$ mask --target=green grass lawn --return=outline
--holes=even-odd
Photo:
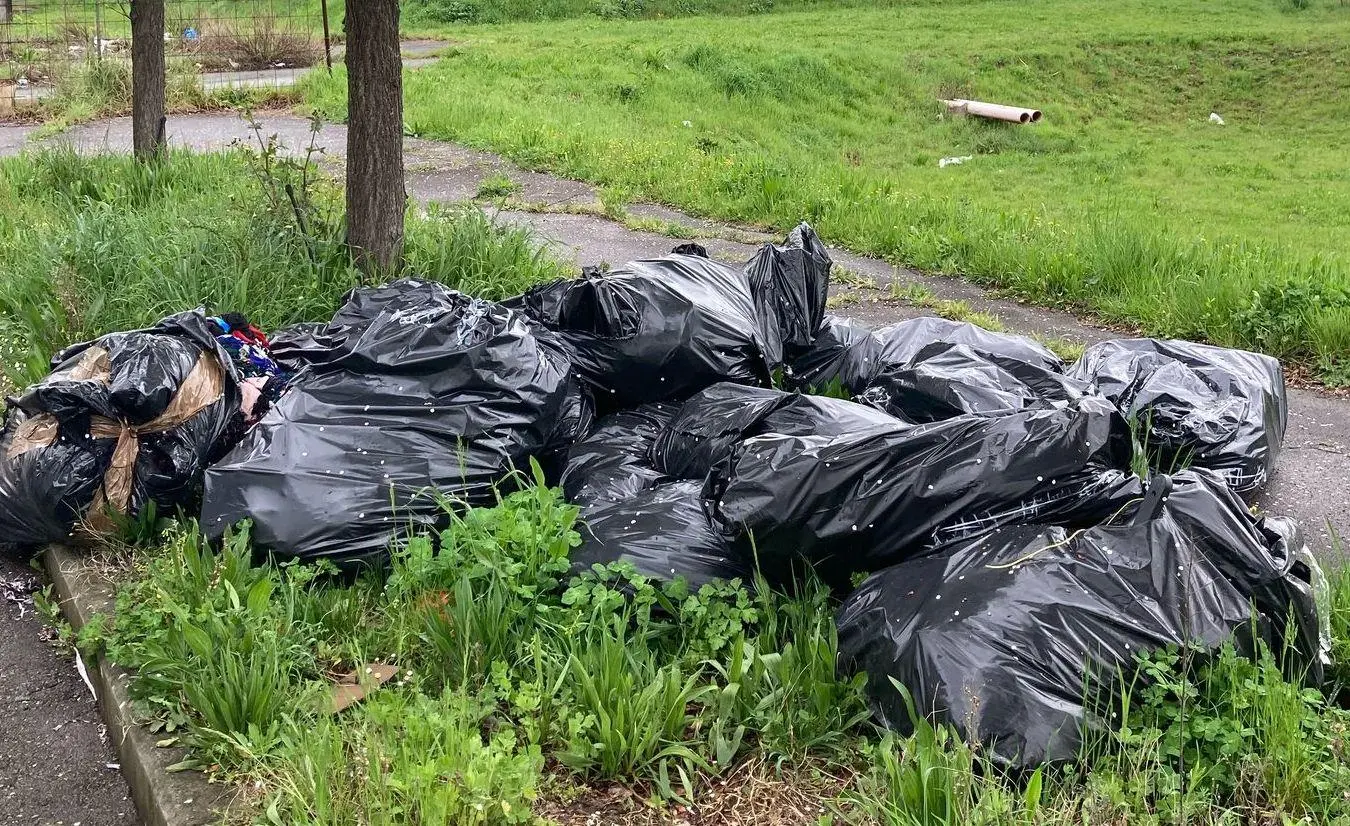
[[[1350,380],[1350,168],[1346,148],[1350,127],[1350,5],[1324,0],[1298,11],[1275,0],[1184,0],[1166,4],[1141,0],[985,0],[672,20],[577,20],[443,29],[460,44],[439,64],[407,75],[406,124],[417,134],[492,148],[523,164],[599,182],[612,200],[653,199],[706,215],[782,228],[807,218],[832,242],[931,271],[957,273],[1041,302],[1070,305],[1155,334],[1199,337],[1320,365],[1330,380]],[[1047,114],[1040,125],[1016,128],[944,116],[936,98],[958,96],[1037,106]],[[330,117],[344,118],[345,76],[315,77],[307,97]],[[975,159],[940,170],[939,158],[963,154]]]

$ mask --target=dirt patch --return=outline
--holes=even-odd
[[[841,807],[837,800],[856,778],[837,776],[820,767],[799,768],[781,776],[764,762],[749,762],[720,779],[705,779],[692,805],[673,803],[662,806],[654,805],[650,789],[614,784],[578,787],[560,778],[535,808],[537,814],[565,826],[808,826],[819,823],[822,816]]]

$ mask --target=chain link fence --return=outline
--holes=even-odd
[[[307,0],[166,0],[164,38],[170,89],[192,86],[203,92],[234,88],[264,88],[289,86],[308,69],[332,60],[326,32],[325,5]],[[126,0],[0,0],[0,117],[17,113],[50,97],[69,93],[76,87],[115,99],[130,88],[130,3]]]

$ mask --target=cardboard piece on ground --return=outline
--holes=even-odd
[[[385,664],[373,664],[343,676],[338,683],[332,687],[331,698],[331,713],[336,714],[365,698],[370,693],[396,676],[399,670],[396,666]]]

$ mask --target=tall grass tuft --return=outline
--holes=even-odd
[[[80,156],[70,149],[55,148],[0,162],[0,257],[7,271],[0,288],[0,369],[16,386],[31,382],[45,373],[47,359],[61,346],[113,331],[143,327],[168,314],[203,305],[217,311],[241,311],[267,330],[294,322],[328,320],[344,292],[362,283],[343,246],[341,224],[318,213],[301,228],[288,202],[269,203],[251,155],[241,150],[218,154],[169,153],[161,162],[147,167],[123,156]],[[432,210],[426,217],[410,211],[407,230],[407,271],[487,298],[504,298],[537,281],[560,276],[563,268],[539,250],[525,229],[496,225],[476,209]],[[338,194],[317,184],[316,205],[332,207]]]

